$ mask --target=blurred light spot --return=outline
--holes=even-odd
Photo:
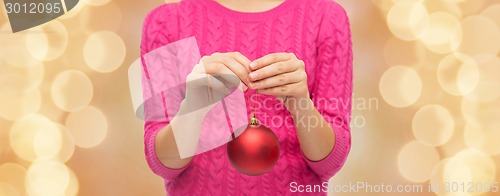
[[[497,27],[499,27],[500,29],[500,4],[494,4],[496,5],[491,5],[481,12],[481,15],[487,17],[497,23]]]
[[[26,41],[26,46],[28,50],[33,56],[39,60],[48,61],[54,60],[61,56],[67,48],[68,40],[68,35],[67,31],[65,27],[62,23],[57,20],[53,20],[41,26],[36,27],[32,30],[38,33],[33,33],[27,34]]]
[[[122,19],[122,14],[120,9],[115,2],[111,1],[111,2],[103,6],[97,7],[87,7],[81,11],[79,19],[81,23],[79,23],[87,33],[93,33],[105,30],[113,32],[117,32],[120,27]],[[103,18],[107,18],[107,20],[100,20]],[[98,20],[100,22],[94,22]]]
[[[77,177],[75,173],[69,167],[68,170],[70,175],[69,184],[65,192],[65,195],[68,196],[74,196],[78,195],[79,189],[79,182]]]
[[[444,144],[441,146],[439,148],[440,155],[443,157],[449,157],[454,155],[465,148],[467,148],[467,146],[464,141],[461,126],[456,125],[456,134],[452,134],[451,138]],[[457,119],[455,119],[457,123],[460,121],[458,117],[458,121]]]
[[[498,25],[490,19],[484,16],[477,15],[468,17],[462,21],[463,35],[463,39],[460,47],[460,51],[467,54],[471,55],[482,54],[492,54],[496,55],[500,50],[500,31]]]
[[[27,171],[23,166],[13,163],[5,163],[1,165],[0,166],[0,183],[2,182],[7,183],[13,187],[19,194],[20,195],[24,195],[24,189],[25,179],[27,172]],[[0,189],[0,195],[2,195],[2,191]],[[9,196],[9,194],[6,194],[6,196]]]
[[[49,123],[44,126],[37,129],[34,136],[33,147],[37,158],[58,160],[56,161],[64,162],[68,161],[74,153],[74,142],[71,133],[63,126],[59,124],[55,123]]]
[[[389,11],[387,18],[387,22],[390,30],[394,35],[400,39],[409,41],[417,39],[423,35],[427,29],[429,20],[427,9],[421,3],[413,1],[398,1]]]
[[[106,31],[102,31],[93,34],[89,37],[85,43],[84,50],[84,58],[89,67],[98,72],[105,72],[103,73],[111,72],[121,66],[125,58],[126,49],[122,39],[119,36],[112,32]]]
[[[48,39],[46,33],[39,27],[37,27],[32,29],[37,31],[36,33],[32,33],[26,34],[26,38],[25,41],[26,47],[30,54],[38,60],[42,60],[46,57],[48,53],[49,47]]]
[[[476,102],[489,102],[500,98],[500,79],[499,75],[500,71],[500,58],[496,56],[490,55],[478,55],[473,57],[476,62],[479,69],[479,81],[477,85],[473,90],[473,91],[465,95],[466,98]]]
[[[438,74],[438,80],[441,87],[447,92],[453,95],[460,96],[464,95],[471,92],[477,85],[479,80],[479,72],[478,68],[474,59],[464,54],[455,53],[447,56],[443,58],[439,64],[437,70]]]
[[[453,2],[457,4],[460,8],[465,16],[477,13],[478,12],[484,7],[485,1],[486,0],[452,0],[449,2]]]
[[[476,124],[477,122],[475,118],[475,115],[478,109],[479,105],[479,103],[469,100],[464,97],[461,101],[461,111],[462,115],[467,122],[468,123]]]
[[[426,55],[426,50],[424,46],[420,42],[416,41],[411,42],[403,41],[399,39],[392,37],[387,40],[384,46],[384,56],[386,61],[388,65],[397,65],[409,63],[414,63],[419,65],[425,61]]]
[[[422,3],[425,1],[423,0],[390,0],[394,3],[396,3],[404,1],[413,2],[418,3]]]
[[[87,0],[82,0],[84,1],[79,1],[83,3],[78,3],[70,10],[63,15],[57,18],[57,20],[66,20],[71,19],[75,16],[80,16],[79,14],[82,9],[86,7],[87,4],[82,2]]]
[[[470,189],[466,190],[469,191],[474,195],[480,195],[480,193],[484,193],[485,189],[485,182],[494,182],[495,180],[496,169],[495,164],[491,158],[487,155],[480,151],[473,149],[464,149],[455,155],[454,157],[459,159],[463,161],[467,166],[470,171],[471,175],[471,180],[470,182],[474,183],[474,186],[466,186]],[[477,182],[480,186],[476,185]]]
[[[398,157],[398,166],[399,170],[404,177],[411,182],[420,183],[424,182],[430,179],[431,173],[433,168],[440,160],[439,155],[435,148],[423,145],[416,141],[414,141],[405,145],[401,150]]]
[[[67,116],[67,112],[64,111],[59,108],[54,102],[51,96],[50,90],[46,90],[42,95],[42,100],[44,100],[44,101],[40,110],[38,113],[46,116],[47,118],[52,119],[56,119],[56,122],[60,123],[62,118],[63,119]],[[49,89],[50,85],[46,85],[45,89]]]
[[[0,196],[18,196],[20,195],[16,188],[11,185],[7,183],[5,183],[0,181]]]
[[[28,170],[27,183],[27,190],[28,194],[33,195],[63,195],[67,188],[69,184],[70,179],[70,175],[67,167],[63,164],[59,162],[47,160],[36,160],[32,164]]]
[[[460,45],[462,38],[462,28],[460,23],[457,18],[452,15],[448,13],[442,12],[438,12],[430,15],[429,18],[429,26],[427,30],[421,39],[422,41],[429,50],[433,52],[443,54],[451,52],[456,50]]]
[[[61,162],[67,162],[73,155],[75,147],[73,136],[67,128],[60,124],[54,123],[50,124],[53,128],[58,130],[61,135],[62,142],[61,144],[61,148],[58,154],[57,155],[56,160],[60,161]]]
[[[95,6],[102,6],[110,2],[110,0],[83,0],[82,2],[88,5]]]
[[[39,60],[38,60],[32,56],[25,45],[26,35],[32,33],[36,33],[29,30],[16,33],[0,33],[0,42],[2,46],[0,49],[0,59],[3,59],[3,61],[13,66],[24,67],[29,67],[34,65],[39,64]],[[10,32],[11,30],[8,23],[4,23],[0,28],[0,32]]]
[[[44,66],[41,64],[37,64],[30,67],[26,67],[10,66],[2,64],[1,68],[0,77],[0,90],[3,93],[21,93],[34,90],[38,88],[42,82],[45,74]]]
[[[433,185],[438,188],[434,190],[436,194],[440,196],[445,195],[467,195],[467,189],[458,189],[455,191],[450,191],[452,190],[445,191],[445,187],[448,186],[451,190],[451,186],[456,186],[462,183],[465,185],[472,180],[471,172],[468,166],[462,160],[458,158],[453,157],[442,160],[439,164],[435,166],[432,172],[432,176],[430,182]],[[455,183],[457,185],[451,185]]]
[[[467,123],[477,126],[489,125],[498,121],[498,116],[500,116],[500,98],[489,102],[476,102],[466,98],[463,98],[461,102],[461,112],[463,116]]]
[[[0,113],[0,117],[9,120],[14,121],[39,111],[42,102],[41,97],[40,90],[36,89],[26,92],[20,93],[6,92],[0,88],[0,109],[1,107]]]
[[[56,157],[61,149],[62,143],[62,135],[58,127],[51,123],[41,128],[35,134],[33,147],[36,154],[38,158],[50,159]]]
[[[37,132],[40,128],[45,126],[51,123],[49,119],[44,116],[38,114],[34,114],[23,118],[15,122],[12,126],[9,133],[9,138],[11,146],[16,155],[23,159],[27,161],[33,161],[36,157],[35,152],[33,146],[35,137]]]
[[[51,88],[51,92],[52,98],[57,106],[63,110],[71,112],[80,110],[86,107],[90,102],[93,96],[93,86],[91,80],[83,73],[79,71],[73,70],[66,70],[57,75],[53,82]]]
[[[429,13],[444,12],[452,15],[456,17],[457,18],[462,18],[462,12],[460,8],[457,4],[453,3],[452,4],[449,0],[445,1],[432,1],[426,0],[428,1],[424,1],[424,4],[427,9]]]
[[[379,10],[381,10],[384,15],[389,11],[393,4],[392,0],[371,0],[373,4],[379,8]]]
[[[475,117],[475,122],[478,123],[474,125],[490,125],[494,123],[499,123],[500,121],[498,121],[500,114],[500,108],[498,107],[494,107],[488,108],[488,106],[484,105],[486,106],[481,106],[481,109],[477,110],[474,117]],[[489,104],[487,105],[492,106],[499,105],[498,101],[496,104]]]
[[[419,109],[413,118],[412,123],[412,130],[414,135],[417,140],[423,144],[431,146],[438,146],[442,145],[448,141],[451,137],[453,133],[454,129],[454,121],[451,115],[447,109],[442,106],[438,105],[428,105]]]
[[[395,107],[405,107],[410,105],[414,103],[420,96],[422,87],[422,83],[420,78],[417,72],[412,69],[408,67],[402,66],[395,66],[387,70],[382,76],[380,80],[379,87],[380,92],[385,101],[389,104]]]
[[[65,124],[72,134],[76,145],[83,148],[89,148],[94,147],[100,144],[105,138],[107,134],[108,125],[105,116],[96,108],[90,106],[80,111],[71,113],[67,118]]]
[[[498,142],[498,138],[500,138],[500,122],[495,122],[497,123],[476,125],[467,123],[464,130],[464,140],[468,147],[474,148],[482,151],[491,155],[496,155],[500,154],[500,142]]]

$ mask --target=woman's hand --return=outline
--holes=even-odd
[[[201,128],[203,124],[203,119],[210,109],[208,106],[223,98],[226,95],[230,93],[228,90],[233,89],[246,80],[250,69],[248,68],[250,61],[246,57],[236,51],[231,53],[215,53],[209,56],[204,56],[188,75],[186,79],[186,97],[182,102],[176,115],[167,126],[160,131],[155,139],[155,148],[156,154],[164,166],[175,169],[184,167],[192,160],[192,156],[196,154]],[[181,140],[176,142],[176,138]],[[174,132],[176,133],[174,138]]]
[[[215,53],[211,55],[202,57],[199,64],[195,65],[193,69],[186,79],[186,96],[184,101],[189,108],[182,108],[187,112],[191,112],[207,106],[221,100],[233,90],[238,87],[242,90],[246,90],[246,85],[242,81],[247,81],[247,77],[250,70],[248,67],[251,62],[245,56],[237,52],[232,52],[230,53]]]
[[[252,71],[249,75],[250,82],[248,87],[257,89],[259,93],[277,96],[283,103],[286,107],[294,120],[298,139],[303,153],[309,160],[316,161],[324,159],[332,150],[335,143],[335,135],[333,129],[316,108],[309,96],[307,81],[304,62],[298,59],[294,54],[288,53],[273,53],[265,56],[252,62],[250,65]]]
[[[238,52],[231,52],[227,53],[214,53],[209,56],[203,56],[199,62],[205,66],[203,68],[205,73],[213,76],[226,74],[231,75],[235,75],[246,85],[248,85],[247,80],[248,74],[250,71],[249,67],[250,61],[247,57]]]
[[[262,57],[250,63],[251,72],[248,76],[249,80],[248,87],[255,89],[262,94],[273,95],[282,101],[289,110],[291,109],[291,99],[309,99],[309,92],[307,82],[307,75],[305,71],[305,66],[303,61],[298,59],[293,53],[273,53]],[[294,103],[299,103],[295,101]]]

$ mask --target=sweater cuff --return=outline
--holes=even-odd
[[[191,165],[191,162],[189,163],[185,166],[181,168],[176,169],[167,167],[161,163],[156,153],[155,146],[155,141],[158,134],[162,129],[162,127],[166,126],[166,123],[160,123],[155,126],[151,128],[151,132],[148,134],[151,134],[147,140],[146,143],[146,153],[147,151],[146,156],[149,167],[151,168],[154,173],[162,177],[163,179],[168,180],[172,180],[182,173],[185,169]]]
[[[309,159],[302,153],[302,155],[309,166],[323,181],[327,181],[333,176],[341,169],[345,162],[347,158],[348,153],[350,149],[350,138],[349,134],[346,134],[343,127],[335,127],[335,143],[333,148],[329,154],[324,158],[318,161],[313,161]]]

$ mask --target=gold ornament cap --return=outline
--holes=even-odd
[[[250,125],[258,125],[259,123],[258,124],[258,119],[256,118],[254,114],[252,114],[252,117],[250,119]]]

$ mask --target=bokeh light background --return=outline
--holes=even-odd
[[[366,182],[376,185],[381,183],[394,185],[439,183],[445,181],[499,182],[500,176],[500,2],[493,0],[370,0],[360,1],[338,0],[348,11],[352,25],[354,47],[355,89],[353,101],[352,150],[345,167],[331,182],[337,184],[347,184],[351,182]],[[12,35],[2,3],[0,10],[0,195],[164,195],[163,181],[150,171],[144,159],[142,121],[134,116],[128,86],[127,69],[139,55],[140,38],[143,19],[149,10],[165,2],[158,0],[139,1],[83,0],[67,14],[46,24]],[[425,191],[414,195],[435,195]],[[367,194],[363,193],[339,193],[339,195]],[[392,195],[387,193],[371,193],[375,195]],[[459,195],[480,195],[469,193],[460,193]]]

